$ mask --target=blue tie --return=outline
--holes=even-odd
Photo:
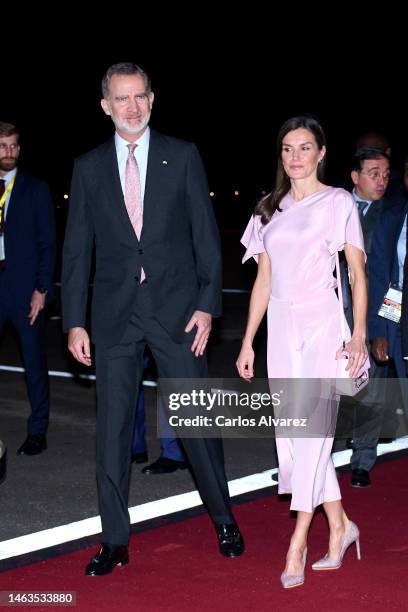
[[[357,204],[358,210],[360,217],[363,217],[363,214],[366,208],[368,207],[369,203],[370,202],[359,200],[358,199]]]

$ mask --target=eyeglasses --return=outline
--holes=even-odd
[[[15,143],[9,144],[11,145],[4,143],[0,142],[0,152],[3,152],[10,149],[12,151],[17,150],[19,146],[19,145]]]
[[[381,178],[385,181],[389,181],[391,175],[390,171],[385,171],[387,172],[382,173],[378,170],[374,170],[368,171],[361,170],[359,174],[364,174],[370,178],[372,180],[377,181]]]

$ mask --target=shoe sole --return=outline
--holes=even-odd
[[[244,550],[240,551],[242,552],[236,553],[228,553],[226,554],[220,551],[222,556],[224,556],[226,558],[236,558],[243,555]]]
[[[97,576],[104,576],[109,574],[112,573],[116,566],[117,567],[121,567],[127,565],[129,562],[129,560],[125,560],[125,561],[117,563],[111,570],[102,574],[99,574],[95,572],[91,573],[86,573],[85,571],[85,575],[88,576],[94,577]]]
[[[297,583],[293,585],[288,586],[284,586],[282,585],[284,589],[292,589],[303,585],[304,583],[304,581]]]
[[[170,474],[175,472],[178,470],[183,470],[187,469],[187,466],[181,466],[174,469],[161,471],[151,470],[153,471],[142,469],[142,473],[146,475],[157,475]]]

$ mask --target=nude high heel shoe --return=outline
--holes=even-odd
[[[289,575],[283,572],[281,576],[281,583],[284,588],[292,588],[303,585],[304,581],[304,573],[306,561],[307,553],[307,548],[305,548],[303,553],[303,557],[302,561],[303,565],[302,572],[300,575]]]
[[[345,531],[338,559],[329,559],[327,554],[321,559],[312,565],[312,570],[334,570],[340,568],[346,551],[351,544],[356,543],[357,560],[361,559],[359,538],[360,534],[359,530],[355,523],[350,520]]]

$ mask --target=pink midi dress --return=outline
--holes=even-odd
[[[341,347],[340,312],[338,300],[335,292],[336,280],[333,274],[335,267],[335,253],[342,250],[347,242],[364,251],[364,242],[356,204],[350,194],[343,189],[327,187],[298,201],[294,200],[288,192],[279,205],[282,212],[276,211],[269,222],[263,226],[259,216],[252,216],[242,237],[241,241],[247,249],[243,259],[243,263],[253,256],[257,262],[259,253],[267,252],[271,268],[271,292],[267,313],[268,331],[267,360],[268,378],[331,379],[336,377],[336,351]],[[334,431],[330,426],[327,434],[316,437],[276,437],[279,466],[279,493],[292,493],[291,510],[310,512],[321,503],[342,499],[331,454]],[[338,397],[321,398],[317,413],[323,415],[322,408],[333,415],[333,401],[337,417]],[[345,320],[345,326],[349,340],[350,332]]]

